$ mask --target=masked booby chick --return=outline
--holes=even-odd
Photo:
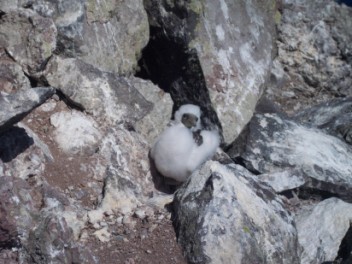
[[[156,168],[163,176],[182,182],[186,181],[193,171],[197,169],[200,165],[213,156],[220,143],[218,131],[210,131],[202,130],[200,120],[201,112],[198,106],[190,104],[187,104],[180,107],[178,111],[176,111],[174,120],[171,125],[164,130],[157,139],[151,150],[151,157],[154,161]]]

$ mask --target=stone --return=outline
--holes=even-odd
[[[43,70],[48,59],[56,48],[57,29],[52,19],[40,16],[33,11],[28,9],[19,9],[21,8],[7,12],[1,17],[0,30],[0,47],[5,48],[9,55],[18,63],[22,66],[23,70],[29,74],[34,74],[39,71]]]
[[[138,133],[145,137],[145,138],[151,146],[155,141],[158,135],[160,135],[169,122],[171,118],[172,114],[172,107],[173,103],[170,95],[151,83],[150,81],[146,81],[139,78],[132,78],[132,82],[134,87],[142,94],[144,98],[153,104],[153,109],[146,115],[141,119],[136,122],[135,128]]]
[[[18,0],[10,1],[5,0],[1,0],[0,3],[0,9],[1,11],[6,13],[12,10],[17,8],[18,6]]]
[[[56,56],[50,60],[44,76],[50,85],[58,89],[77,107],[84,110],[88,113],[103,120],[113,124],[117,122],[129,122],[133,123],[140,119],[150,111],[152,107],[152,103],[148,102],[133,86],[133,84],[128,78],[122,77],[112,73],[107,72],[103,72],[79,59],[67,58],[63,58]]]
[[[323,102],[333,97],[351,96],[352,72],[352,53],[349,45],[352,40],[352,34],[350,30],[352,23],[352,8],[339,4],[335,1],[326,0],[322,1],[283,1],[281,10],[282,12],[280,23],[278,23],[278,55],[273,64],[280,65],[276,68],[284,69],[283,78],[274,78],[278,75],[273,72],[272,77],[273,81],[269,87],[268,91],[272,99],[279,102],[283,108],[292,113],[307,106],[311,106],[318,103]],[[287,92],[293,92],[294,96],[289,100],[281,100]]]
[[[8,94],[16,92],[19,90],[23,90],[30,89],[31,85],[29,80],[25,75],[20,65],[10,60],[3,59],[2,61],[0,58],[0,92],[4,92]]]
[[[318,128],[322,130],[326,133],[339,138],[347,143],[352,144],[352,100],[351,96],[346,98],[342,98],[330,100],[298,112],[295,114],[294,119],[298,122],[307,126],[314,127]]]
[[[81,248],[74,242],[72,230],[68,226],[64,217],[48,215],[41,217],[35,229],[31,230],[26,248],[27,251],[26,260],[30,262],[41,263],[97,263],[91,252],[90,253],[86,247],[85,249]]]
[[[256,102],[260,97],[269,76],[272,61],[273,41],[275,36],[274,17],[276,9],[275,1],[244,1],[240,0],[232,1],[223,0],[219,3],[211,1],[190,1],[186,2],[172,1],[149,0],[145,2],[150,21],[152,38],[145,51],[146,55],[141,65],[146,65],[146,73],[141,73],[154,77],[161,87],[170,92],[177,108],[182,104],[189,103],[200,105],[209,117],[211,123],[223,128],[225,142],[229,143],[233,141],[252,116]]]
[[[241,167],[236,165],[222,165],[217,162],[209,161],[198,171],[176,192],[173,207],[175,211],[174,219],[178,240],[188,261],[194,263],[299,263],[299,249],[296,229],[292,216],[286,209],[280,197],[275,195],[274,191]]]
[[[91,224],[101,222],[105,215],[120,213],[124,215],[132,215],[138,206],[147,203],[150,194],[154,189],[153,179],[150,170],[150,166],[148,157],[149,145],[140,135],[135,132],[126,130],[122,126],[114,128],[110,128],[107,134],[102,140],[99,152],[101,156],[106,162],[105,178],[104,183],[104,188],[102,192],[103,196],[96,210],[93,210],[88,213]]]
[[[347,201],[351,201],[351,195],[352,179],[350,176],[352,172],[352,163],[350,158],[352,154],[352,150],[350,146],[338,138],[331,136],[316,128],[308,127],[299,124],[292,120],[273,113],[268,113],[264,114],[256,114],[249,124],[248,134],[245,138],[246,146],[242,153],[236,154],[237,146],[233,146],[232,150],[229,151],[229,155],[234,159],[240,157],[246,167],[258,174],[263,174],[276,175],[276,181],[284,181],[281,183],[273,183],[273,185],[282,185],[285,180],[292,181],[288,186],[295,188],[299,186],[320,191],[325,191],[331,194],[336,195]],[[296,177],[287,177],[280,171],[293,170]],[[278,188],[282,191],[282,187]],[[233,149],[235,156],[232,153]]]
[[[47,99],[53,95],[55,91],[52,87],[40,87],[31,89],[27,90],[22,90],[12,94],[6,95],[0,97],[0,131],[4,131],[19,121],[33,109],[44,102]]]
[[[45,168],[45,162],[47,156],[50,159],[50,152],[45,152],[49,150],[39,141],[38,142],[36,136],[34,140],[23,127],[13,127],[0,134],[0,175],[13,177],[27,180],[32,177],[41,175]]]
[[[44,17],[49,17],[53,19],[57,28],[58,34],[58,42],[56,53],[66,57],[74,58],[79,58],[83,61],[96,67],[103,71],[113,72],[123,75],[134,73],[141,50],[147,44],[149,36],[149,28],[147,15],[144,9],[142,0],[132,1],[123,0],[117,2],[114,0],[107,0],[103,2],[98,2],[90,0],[65,0],[58,2],[47,0],[31,2],[30,8],[34,10]]]
[[[32,201],[32,198],[29,192],[30,188],[28,184],[22,179],[13,177],[2,176],[0,179],[0,249],[11,248],[17,248],[21,246],[22,241],[27,239],[29,234],[30,229],[34,223],[34,219],[33,218],[35,211]]]
[[[291,169],[287,168],[286,170],[269,173],[265,173],[260,175],[260,180],[266,183],[272,187],[275,191],[276,193],[280,193],[288,190],[292,190],[303,186],[307,182],[307,178],[303,175],[299,169]]]
[[[31,129],[27,126],[21,122],[19,122],[18,125],[19,128],[23,128],[24,129],[26,134],[33,140],[34,145],[40,149],[44,155],[47,161],[48,161],[52,162],[54,159],[52,154],[47,144],[43,142],[37,134]]]
[[[336,198],[331,198],[323,201],[314,206],[312,210],[301,212],[295,217],[298,234],[299,242],[302,246],[303,250],[301,258],[301,263],[305,263],[318,264],[330,261],[339,260],[338,255],[341,243],[347,232],[351,228],[350,224],[352,220],[352,205]]]
[[[53,134],[55,140],[60,148],[65,152],[72,155],[87,155],[89,156],[97,152],[102,138],[102,134],[99,130],[98,124],[94,121],[94,119],[78,111],[73,110],[69,112],[65,111],[57,112],[50,116],[50,120],[51,124],[55,127]]]

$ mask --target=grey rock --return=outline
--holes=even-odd
[[[100,118],[112,123],[119,122],[134,122],[140,119],[150,111],[153,104],[149,102],[133,87],[133,83],[126,77],[121,77],[109,72],[103,72],[79,59],[63,58],[55,56],[49,61],[45,77],[49,84],[63,92],[67,98],[77,106],[83,109],[94,116],[99,116]]]
[[[20,65],[8,59],[2,59],[4,60],[0,60],[0,91],[2,92],[9,93],[13,93],[19,90],[23,90],[31,88],[30,82],[29,80],[25,75]]]
[[[0,179],[0,230],[0,248],[2,249],[19,247],[22,241],[26,240],[28,237],[28,232],[34,223],[33,214],[35,211],[30,193],[30,187],[27,182],[19,178],[2,176]]]
[[[304,186],[307,181],[307,176],[306,178],[299,169],[284,169],[286,170],[269,173],[265,173],[260,175],[260,180],[266,183],[272,187],[275,191],[276,193],[280,193],[289,190],[291,190]]]
[[[95,224],[101,221],[106,214],[110,215],[114,213],[121,213],[124,215],[133,215],[134,210],[140,205],[145,204],[155,189],[152,176],[150,170],[150,163],[148,157],[149,145],[144,138],[135,132],[126,130],[121,126],[116,127],[111,127],[107,132],[101,143],[99,152],[103,161],[106,166],[104,172],[104,188],[102,192],[102,198],[96,210],[91,210],[88,214],[90,223]]]
[[[43,263],[41,264],[50,263],[98,263],[91,253],[86,249],[81,248],[73,241],[73,233],[67,224],[64,217],[50,215],[46,216],[43,215],[37,224],[36,228],[30,231],[28,242],[25,246],[28,255],[26,261],[34,263]]]
[[[280,197],[276,196],[272,189],[255,178],[247,171],[240,166],[232,165],[225,166],[213,161],[209,161],[198,171],[193,174],[189,181],[176,192],[174,202],[176,231],[178,236],[178,241],[181,245],[189,263],[299,263],[299,249],[296,229],[291,215],[286,210]]]
[[[352,150],[349,145],[337,138],[326,134],[322,131],[315,128],[311,128],[300,125],[292,120],[281,117],[276,114],[266,114],[256,114],[251,121],[245,138],[246,142],[246,146],[240,156],[242,160],[248,168],[260,174],[264,173],[269,174],[277,173],[288,170],[294,169],[297,176],[291,179],[283,175],[276,178],[283,181],[285,178],[302,183],[303,179],[305,183],[301,186],[328,192],[337,195],[346,200],[351,201],[352,174],[352,164],[351,160]],[[228,152],[233,159],[239,158],[231,154],[232,150],[237,150],[236,145]],[[235,155],[239,154],[234,151]]]
[[[88,63],[104,71],[108,71],[115,72],[119,74],[130,74],[134,72],[142,48],[147,44],[149,36],[149,27],[147,15],[144,9],[142,0],[134,1],[133,2],[125,0],[121,1],[108,0],[103,2],[99,2],[88,0],[66,0],[58,2],[47,0],[31,2],[31,8],[43,16],[52,18],[58,30],[58,45],[56,52],[64,56],[79,58]]]
[[[17,8],[18,6],[18,0],[10,1],[4,0],[0,0],[0,9],[1,11],[6,13],[12,10]]]
[[[5,14],[1,17],[0,30],[0,47],[5,48],[12,58],[22,66],[23,70],[30,74],[33,74],[44,69],[45,64],[56,48],[57,29],[52,19],[43,17],[28,9],[20,9],[13,10]]]
[[[322,1],[300,1],[283,1],[281,22],[278,25],[278,56],[275,63],[284,70],[282,77],[276,78],[278,71],[273,72],[272,77],[274,81],[269,89],[270,93],[275,100],[281,101],[282,107],[291,112],[293,112],[305,106],[315,104],[336,96],[351,96],[352,74],[352,60],[350,44],[352,40],[352,35],[350,29],[352,25],[352,8],[344,5],[340,5],[335,1],[326,0]],[[292,95],[291,100],[282,100],[289,91]]]
[[[350,144],[352,144],[352,98],[348,97],[349,98],[334,99],[320,104],[304,110],[297,113],[293,118],[298,122],[304,124],[311,127],[315,127],[323,130],[328,134],[335,136],[341,139]]]
[[[52,154],[47,144],[44,143],[34,131],[27,126],[21,122],[19,122],[18,125],[18,127],[25,129],[26,134],[31,138],[32,138],[34,144],[42,151],[45,156],[46,160],[51,161],[55,160],[54,159]]]
[[[150,81],[146,81],[138,78],[130,78],[133,85],[143,96],[147,100],[153,104],[153,109],[145,116],[140,120],[136,122],[135,128],[137,132],[145,137],[149,144],[153,144],[158,135],[162,132],[170,120],[172,113],[172,107],[173,103],[170,95],[151,83]]]
[[[295,217],[298,234],[299,242],[302,246],[303,250],[301,258],[301,264],[319,264],[328,261],[334,261],[338,256],[341,243],[347,232],[350,228],[350,224],[352,219],[352,205],[335,198],[330,198],[319,203],[310,211],[301,212]]]
[[[46,157],[41,145],[37,145],[38,141],[32,138],[24,128],[18,127],[13,127],[0,134],[0,175],[13,177],[27,180],[31,177],[41,175],[45,168],[45,163]]]
[[[19,121],[34,108],[41,104],[47,99],[53,95],[56,90],[51,87],[40,87],[27,90],[19,91],[15,93],[7,95],[0,95],[0,131],[4,131],[12,125]]]
[[[273,41],[275,34],[274,23],[275,1],[244,1],[240,0],[215,2],[211,1],[190,1],[186,2],[172,1],[149,0],[145,2],[154,38],[158,39],[155,44],[155,54],[156,59],[147,66],[149,72],[155,70],[155,75],[162,72],[160,79],[161,87],[170,91],[177,108],[182,104],[189,102],[200,105],[210,118],[210,122],[219,126],[219,119],[223,127],[224,137],[226,144],[232,142],[252,115],[256,103],[262,92],[268,76],[272,61]],[[165,45],[165,50],[159,52],[158,45]],[[166,56],[174,56],[174,59],[165,59]],[[179,50],[179,54],[172,50]],[[155,67],[153,63],[161,65]]]

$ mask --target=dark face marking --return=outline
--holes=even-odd
[[[182,117],[181,122],[188,128],[196,127],[198,119],[198,117],[192,114],[186,113],[187,114],[183,114]]]

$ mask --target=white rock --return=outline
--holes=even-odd
[[[87,116],[80,112],[74,110],[70,112],[65,111],[56,113],[51,116],[50,119],[51,124],[55,127],[54,136],[55,140],[63,151],[70,154],[93,154],[96,150],[97,147],[100,142],[102,135],[98,129],[98,125],[92,118]]]
[[[94,232],[94,235],[102,242],[109,242],[110,240],[111,235],[108,231],[108,228],[106,227],[103,228]]]
[[[303,252],[301,258],[301,264],[311,263],[309,264],[319,264],[328,261],[333,261],[337,256],[341,242],[349,228],[352,221],[352,205],[336,198],[330,198],[321,202],[313,208],[312,212],[308,212],[300,214],[296,217],[296,223],[298,234],[299,242],[303,247]]]

